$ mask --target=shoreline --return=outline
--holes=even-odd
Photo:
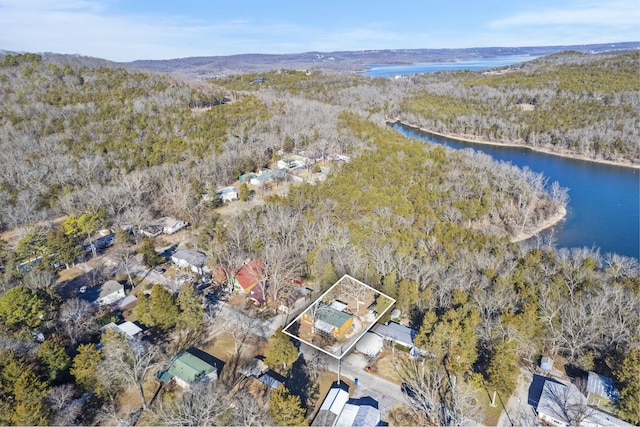
[[[513,142],[496,142],[484,140],[477,137],[463,135],[459,134],[439,132],[425,128],[396,119],[397,120],[388,120],[387,123],[392,124],[398,123],[405,126],[420,130],[424,132],[448,138],[459,141],[475,144],[508,147],[519,148],[550,155],[578,160],[603,164],[620,167],[630,168],[640,170],[640,165],[638,164],[617,162],[603,159],[595,159],[581,155],[569,153],[560,153],[543,148],[535,147]]]
[[[567,211],[565,207],[560,207],[559,211],[541,223],[537,225],[534,229],[527,232],[521,232],[511,238],[511,243],[515,243],[527,240],[537,235],[541,232],[556,225],[562,221],[566,217]]]

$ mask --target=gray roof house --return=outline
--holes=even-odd
[[[349,398],[349,387],[344,382],[340,383],[334,382],[323,402],[311,425],[314,426],[329,426],[362,427],[377,426],[380,422],[380,412],[378,408],[378,402],[371,397]]]
[[[568,425],[578,425],[586,427],[610,426],[627,427],[632,425],[596,408],[588,405],[586,397],[572,384],[564,384],[554,380],[546,380],[539,400],[536,409],[538,418],[547,424],[559,427],[564,427]]]
[[[596,372],[589,371],[587,381],[587,392],[593,395],[606,398],[607,399],[614,402],[618,402],[620,397],[619,390],[615,387],[611,378],[594,373]]]
[[[171,257],[172,262],[178,266],[182,268],[189,268],[194,272],[198,274],[203,274],[208,270],[205,266],[205,262],[207,257],[204,253],[191,249],[182,249],[175,252]]]
[[[123,285],[114,280],[109,280],[102,284],[87,288],[83,291],[81,288],[81,294],[79,298],[96,305],[100,305],[100,306],[113,304],[125,298],[125,291]]]
[[[388,322],[388,324],[375,326],[374,332],[386,339],[409,348],[413,348],[414,344],[414,339],[417,334],[417,331],[406,326],[393,322]]]

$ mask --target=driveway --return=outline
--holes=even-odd
[[[347,378],[353,381],[357,378],[359,383],[352,391],[352,397],[358,398],[370,396],[378,402],[378,408],[380,412],[381,419],[385,419],[390,408],[396,404],[408,404],[402,391],[399,385],[364,371],[364,366],[358,358],[358,355],[351,354],[345,357],[339,368],[337,359],[319,351],[301,342],[300,349],[306,360],[314,360],[318,353],[320,354],[319,364],[325,369],[329,370],[337,374],[340,367],[340,378]]]

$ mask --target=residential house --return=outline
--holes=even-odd
[[[323,402],[320,409],[310,426],[324,426],[367,427],[379,425],[380,421],[380,412],[378,408],[378,402],[374,399],[370,397],[365,397],[349,399],[348,385],[344,383],[334,382]]]
[[[257,378],[260,382],[269,387],[273,389],[276,389],[286,381],[286,378],[272,370],[269,370]]]
[[[353,315],[344,311],[341,311],[329,305],[323,304],[319,304],[317,307],[307,311],[303,316],[303,320],[313,323],[316,332],[323,333],[333,336],[339,336],[344,334],[353,324]]]
[[[113,245],[115,241],[115,233],[111,230],[107,229],[103,229],[98,231],[91,239],[85,239],[85,243],[83,244],[83,248],[86,253],[91,253],[95,251],[99,251],[107,248]]]
[[[264,363],[262,359],[258,357],[254,357],[238,369],[238,372],[246,376],[247,377],[254,378],[261,383],[273,389],[277,389],[279,385],[283,384],[286,380],[283,376],[269,369]]]
[[[103,306],[113,304],[125,298],[124,286],[115,280],[110,280],[100,285],[86,288],[84,286],[81,290],[80,298],[95,305]]]
[[[183,389],[188,390],[193,385],[202,381],[207,382],[217,380],[217,368],[213,356],[198,349],[192,348],[181,352],[171,360],[169,366],[166,370],[158,372],[156,376],[161,382],[166,383],[173,380]]]
[[[349,388],[347,384],[343,382],[334,382],[326,396],[319,410],[311,424],[311,426],[333,426],[338,417],[349,399]]]
[[[541,370],[549,372],[553,370],[554,361],[552,358],[545,356],[544,355],[541,359],[540,364],[540,368]]]
[[[265,297],[262,284],[265,284],[266,274],[266,267],[260,258],[257,258],[245,264],[234,273],[229,274],[228,280],[230,285],[235,289],[247,295],[259,303],[263,303],[265,301]]]
[[[250,178],[249,183],[256,186],[261,186],[264,184],[273,180],[282,179],[286,178],[287,174],[286,170],[282,169],[276,169],[274,170],[270,170],[262,171],[256,174]]]
[[[565,384],[554,380],[546,379],[536,409],[538,418],[548,424],[559,427],[564,427],[568,425],[578,425],[584,427],[603,427],[608,426],[631,427],[631,424],[625,422],[608,413],[599,410],[593,407],[589,406],[586,397],[572,384]]]
[[[305,307],[307,300],[310,298],[313,291],[311,289],[304,287],[296,287],[283,298],[280,305],[278,309],[281,313],[290,314]]]
[[[268,366],[264,363],[263,359],[259,357],[254,357],[239,368],[238,372],[248,377],[258,378],[269,370]]]
[[[180,230],[188,225],[187,221],[180,220],[170,217],[164,217],[155,221],[151,224],[146,225],[140,228],[140,232],[145,236],[151,238],[155,237],[163,233],[166,234],[173,234]]]
[[[161,219],[160,225],[163,227],[163,234],[172,234],[180,230],[188,225],[187,221],[180,220],[170,217],[166,217]]]
[[[128,295],[117,303],[115,307],[117,310],[121,311],[133,309],[137,304],[137,297],[133,295]]]
[[[345,405],[342,411],[333,425],[339,427],[366,427],[379,425],[380,421],[380,412],[378,408],[378,402],[369,396],[357,399],[350,399]]]
[[[417,331],[408,327],[395,322],[389,322],[386,324],[381,324],[376,326],[373,331],[385,339],[397,344],[399,344],[410,349],[414,348],[414,341]]]
[[[291,155],[287,157],[277,161],[277,165],[279,169],[294,169],[301,168],[305,167],[309,159],[300,155]]]
[[[228,186],[230,187],[224,187],[216,190],[216,193],[219,198],[223,203],[228,202],[239,199],[238,198],[238,192],[236,188],[232,186]]]
[[[187,268],[196,273],[202,275],[209,270],[205,266],[205,264],[207,257],[204,253],[191,249],[182,249],[175,252],[171,257],[171,261],[180,268]]]

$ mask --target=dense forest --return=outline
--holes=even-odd
[[[98,349],[99,327],[111,321],[115,313],[95,311],[75,298],[62,298],[59,271],[76,259],[83,241],[99,228],[116,228],[116,249],[125,271],[132,252],[156,257],[152,241],[132,239],[121,227],[139,228],[152,219],[167,215],[186,219],[211,268],[239,266],[246,259],[261,257],[268,269],[272,302],[276,305],[291,291],[283,279],[300,275],[322,290],[346,273],[392,296],[409,324],[417,330],[416,344],[430,353],[426,369],[401,369],[410,396],[433,396],[433,400],[411,399],[412,411],[392,414],[393,423],[415,425],[455,424],[477,416],[478,406],[458,397],[466,391],[491,386],[506,398],[516,387],[519,366],[534,364],[542,354],[557,357],[576,369],[593,370],[613,377],[622,392],[617,414],[634,423],[640,422],[638,357],[640,342],[640,274],[637,260],[599,252],[597,248],[558,249],[542,238],[514,244],[513,239],[562,211],[567,202],[566,190],[537,174],[497,162],[482,154],[437,148],[407,139],[386,125],[396,118],[437,131],[477,136],[495,141],[519,142],[600,159],[638,163],[638,53],[590,55],[562,53],[492,73],[441,73],[391,80],[316,71],[279,71],[223,77],[209,82],[196,82],[167,75],[131,71],[30,54],[4,56],[0,65],[0,229],[15,232],[15,240],[2,242],[0,292],[0,424],[114,423],[123,391],[139,387],[147,424],[267,425],[280,422],[276,408],[301,397],[281,390],[259,403],[243,390],[231,363],[215,386],[180,399],[166,398],[150,409],[141,385],[156,361],[169,356],[182,341],[169,339],[169,333],[197,342],[207,319],[193,286],[185,286],[174,296],[158,284],[142,297],[137,309],[140,321],[154,332],[156,340],[140,351],[108,333]],[[241,173],[258,170],[290,152],[321,159],[339,154],[349,156],[350,162],[333,162],[323,183],[290,185],[288,194],[266,196],[256,207],[221,220],[214,190],[235,183]],[[48,260],[28,272],[15,268],[19,262],[40,256]],[[42,343],[32,339],[36,330],[45,333]],[[207,400],[223,401],[225,405],[207,406]]]
[[[403,101],[397,116],[401,120],[437,131],[458,134],[494,142],[520,143],[535,148],[562,154],[572,154],[592,159],[638,164],[640,160],[640,151],[637,142],[640,138],[638,122],[640,107],[639,53],[590,55],[574,52],[564,52],[524,63],[495,72],[479,73],[464,72],[453,75],[446,73],[417,76],[412,79],[418,88],[414,94]]]

